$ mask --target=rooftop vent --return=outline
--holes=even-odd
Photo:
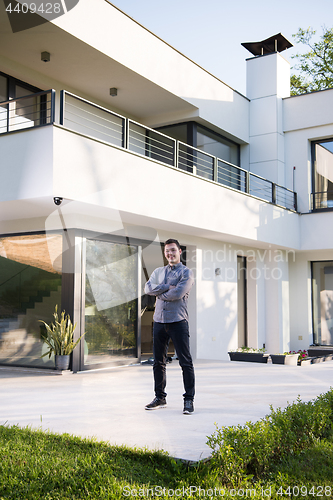
[[[280,33],[273,36],[262,41],[256,42],[249,42],[240,44],[244,47],[255,56],[265,55],[276,52],[281,52],[294,46]]]

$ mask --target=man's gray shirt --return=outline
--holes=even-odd
[[[153,318],[155,322],[162,323],[171,323],[186,320],[188,321],[188,298],[190,290],[194,282],[192,271],[181,263],[171,266],[169,263],[167,266],[158,268],[154,270],[150,278],[145,285],[145,294],[156,296],[156,304]],[[176,287],[170,289],[171,285]]]

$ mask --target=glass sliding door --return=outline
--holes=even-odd
[[[86,239],[86,269],[85,292],[85,322],[84,361],[85,367],[107,363],[126,363],[137,357],[138,269],[138,247],[131,245]]]
[[[44,328],[40,320],[49,323],[53,321],[53,313],[57,304],[60,311],[61,303],[62,265],[62,236],[58,234],[35,234],[10,237],[0,238],[0,364],[53,368],[54,360],[41,356],[47,349],[42,339]],[[55,261],[53,256],[58,256]]]
[[[312,284],[313,318],[313,322],[314,344],[321,345],[333,345],[333,261],[325,261],[323,262],[312,262]]]

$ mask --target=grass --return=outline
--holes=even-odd
[[[313,401],[305,403],[298,400],[283,410],[271,410],[271,414],[257,422],[239,426],[216,428],[216,432],[207,439],[212,451],[212,460],[192,466],[175,460],[162,452],[111,446],[107,443],[75,437],[67,434],[59,435],[27,428],[0,426],[0,499],[31,500],[60,500],[146,498],[258,498],[333,498],[333,389]]]

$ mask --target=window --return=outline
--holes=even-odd
[[[1,106],[1,102],[12,100],[34,94],[40,92],[40,89],[7,75],[0,73],[0,133],[27,128],[41,124],[45,118],[45,107],[46,103],[45,96],[34,97],[8,103]]]
[[[174,138],[175,139],[197,148],[206,153],[208,153],[225,161],[235,165],[240,166],[240,145],[205,127],[194,122],[184,122],[186,123],[176,124],[158,128],[159,131]]]
[[[8,82],[7,78],[0,74],[0,102],[6,101],[8,98]],[[7,130],[7,105],[1,106],[0,104],[0,133],[6,132]]]
[[[240,166],[240,162],[239,145],[202,126],[198,125],[197,128],[197,148],[219,158],[235,165]]]
[[[61,303],[62,269],[62,234],[35,234],[5,237],[0,238],[0,363],[10,365],[53,368],[55,360],[40,356],[47,351],[47,346],[43,343],[42,338],[45,330],[39,320],[49,323],[53,321],[53,314],[56,304],[60,311]]]
[[[321,262],[312,262],[312,296],[314,344],[321,345],[333,345],[333,261],[323,261]]]
[[[0,102],[3,101],[7,100],[8,91],[7,88],[7,78],[0,74]]]
[[[85,298],[85,316],[84,363],[85,367],[113,362],[122,363],[131,361],[137,357],[137,308],[138,286],[138,250],[136,246],[96,240],[86,239],[86,275]]]
[[[333,208],[333,139],[322,141],[317,141],[312,143],[312,153],[313,175],[313,209],[322,209]]]

